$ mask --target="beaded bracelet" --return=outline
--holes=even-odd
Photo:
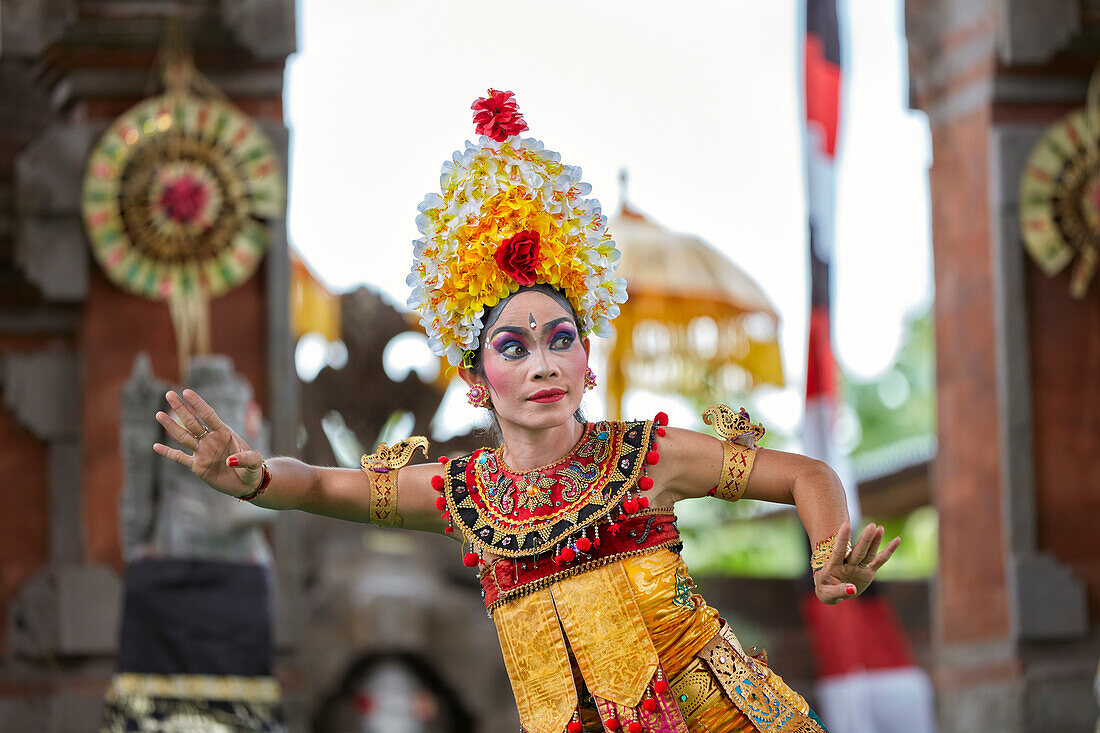
[[[828,538],[817,543],[811,557],[810,564],[813,572],[820,570],[828,560],[832,553],[835,546],[838,533],[835,533]],[[847,552],[851,552],[852,546],[850,542],[847,543]]]
[[[260,483],[256,489],[250,493],[244,496],[238,497],[238,501],[252,501],[266,490],[272,479],[272,477],[266,465],[266,461],[261,462],[262,474],[262,478]]]

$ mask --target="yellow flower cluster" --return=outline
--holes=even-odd
[[[483,311],[519,289],[519,283],[499,268],[494,256],[503,241],[522,232],[537,232],[541,238],[534,270],[535,281],[560,289],[576,309],[582,330],[606,336],[625,296],[625,281],[613,276],[618,254],[596,200],[583,198],[591,188],[580,180],[581,169],[562,164],[557,153],[545,150],[537,140],[515,137],[499,143],[482,136],[478,144],[470,143],[443,166],[440,194],[429,194],[419,208],[418,226],[422,237],[414,242],[414,263],[408,282],[414,288],[408,304],[419,311],[433,351],[456,365],[463,363],[463,353],[477,349]]]

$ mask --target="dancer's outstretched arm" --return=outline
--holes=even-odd
[[[885,532],[881,526],[869,524],[855,541],[851,552],[846,552],[851,533],[843,485],[834,471],[824,462],[796,454],[761,448],[745,449],[740,446],[727,446],[716,438],[696,431],[668,428],[665,436],[658,439],[660,461],[649,468],[649,475],[654,481],[653,505],[668,506],[681,499],[713,495],[729,499],[750,498],[794,505],[814,547],[835,535],[835,549],[814,574],[816,593],[823,602],[831,604],[856,596],[869,586],[878,570],[892,555],[901,541],[897,537],[881,548]]]
[[[198,477],[217,491],[237,498],[252,495],[263,480],[264,457],[222,421],[205,400],[191,389],[180,394],[170,390],[166,396],[180,423],[162,411],[156,413],[156,419],[184,450],[157,443],[152,447],[158,454],[187,467]],[[372,477],[362,470],[311,466],[292,458],[266,458],[266,466],[271,478],[267,488],[252,500],[257,505],[272,509],[295,509],[357,522],[369,522],[378,515],[377,496],[372,507]],[[438,494],[431,486],[431,477],[442,473],[439,463],[405,467],[396,474],[391,508],[404,528],[442,532],[444,524],[434,503]]]

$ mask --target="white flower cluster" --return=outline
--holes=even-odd
[[[581,168],[560,163],[560,155],[533,138],[512,137],[500,143],[482,135],[476,143],[470,142],[443,165],[440,181],[441,194],[428,194],[418,208],[417,226],[421,236],[413,242],[414,261],[407,283],[413,290],[406,304],[419,312],[433,352],[456,366],[463,364],[464,353],[478,349],[484,311],[521,287],[512,276],[502,271],[493,256],[507,238],[527,230],[541,234],[537,261],[533,266],[533,280],[560,289],[576,309],[583,332],[607,337],[626,295],[626,280],[613,275],[620,255],[608,232],[598,199],[585,198],[592,186],[581,181]]]

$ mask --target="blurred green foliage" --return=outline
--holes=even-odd
[[[747,500],[731,504],[708,498],[681,502],[677,506],[685,559],[694,574],[757,577],[797,577],[807,572],[809,542],[794,509]],[[932,443],[936,430],[936,403],[932,309],[908,321],[895,363],[876,379],[861,381],[843,375],[843,397],[855,419],[847,444],[853,464],[859,465],[861,457],[890,457],[893,449],[923,443]],[[903,543],[879,575],[884,579],[928,578],[936,572],[938,551],[938,522],[934,507],[927,506],[900,517],[864,517],[863,524],[873,521],[886,527],[886,540],[901,535]],[[741,398],[751,413],[751,398]],[[782,445],[784,436],[768,435]]]
[[[858,460],[859,456],[868,452],[885,448],[913,438],[934,435],[936,431],[936,397],[934,337],[931,309],[908,321],[895,363],[880,376],[868,381],[854,380],[846,374],[842,375],[842,391],[845,402],[853,409],[858,417],[859,435],[851,451],[851,458]]]

